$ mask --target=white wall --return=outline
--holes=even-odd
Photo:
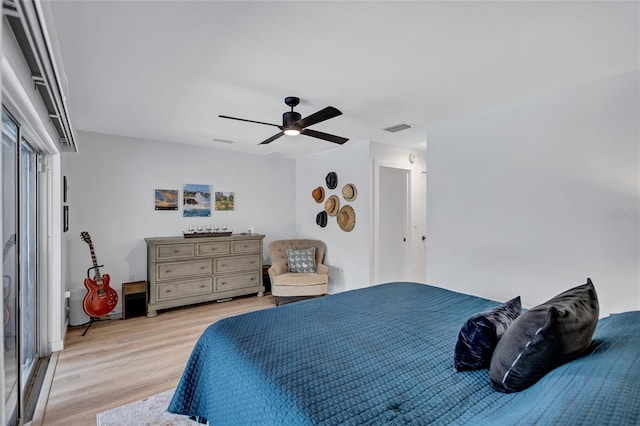
[[[375,283],[374,277],[375,247],[377,243],[377,233],[374,227],[374,220],[376,197],[375,183],[379,164],[410,169],[414,178],[425,168],[425,153],[393,147],[388,145],[365,141],[344,145],[339,149],[299,159],[296,164],[296,206],[297,236],[303,238],[313,238],[323,240],[327,246],[326,262],[330,267],[329,294],[369,286]],[[352,206],[356,214],[356,224],[352,232],[344,232],[338,225],[335,217],[330,217],[325,228],[320,227],[315,223],[316,214],[324,209],[324,203],[316,203],[311,194],[314,188],[321,185],[326,189],[325,176],[333,170],[338,176],[338,187],[334,190],[327,190],[325,199],[334,194],[338,195],[341,205],[348,204]],[[418,185],[411,181],[412,227],[418,226],[417,216],[425,215],[424,197],[417,193]],[[359,191],[356,201],[346,203],[341,194],[341,188],[348,183],[354,183]],[[420,243],[412,244],[413,262],[424,263],[424,251]],[[410,153],[416,154],[416,162],[410,165],[408,158]],[[425,281],[423,277],[415,281]]]
[[[83,282],[88,267],[92,266],[88,246],[80,239],[80,232],[88,231],[91,236],[102,273],[110,273],[112,287],[118,290],[123,282],[146,279],[146,252],[145,237],[179,235],[190,224],[225,223],[238,233],[253,225],[257,232],[266,234],[264,245],[265,261],[269,263],[267,248],[271,241],[290,237],[322,239],[328,246],[326,261],[331,267],[329,292],[334,293],[371,285],[372,261],[371,189],[374,163],[381,160],[391,164],[399,158],[407,164],[408,152],[378,145],[375,156],[371,154],[369,142],[347,144],[336,150],[296,160],[241,154],[233,152],[84,132],[78,132],[79,153],[63,154],[63,169],[68,181],[68,203],[70,207],[70,230],[63,235],[63,278],[67,289],[84,290]],[[212,212],[212,219],[184,218],[181,211],[154,211],[154,189],[179,189],[186,183],[212,184],[212,191],[234,191],[236,198],[236,209],[232,212]],[[323,209],[324,203],[318,205],[311,196],[312,189],[320,185],[326,186],[325,177],[330,170],[338,173],[338,188],[327,191],[327,196],[337,194],[344,205],[341,189],[346,183],[354,183],[358,189],[358,199],[349,203],[356,211],[356,225],[350,233],[342,231],[333,217],[324,229],[315,224],[316,214]],[[418,153],[418,166],[424,168],[424,157]]]
[[[78,132],[79,153],[63,155],[63,169],[68,181],[68,197],[70,208],[70,231],[64,234],[64,265],[66,288],[82,288],[87,268],[92,266],[88,245],[81,240],[79,232],[88,231],[92,239],[99,264],[105,264],[100,272],[111,274],[111,287],[119,289],[123,282],[146,279],[146,252],[145,237],[178,236],[191,224],[226,224],[235,232],[243,232],[254,225],[256,232],[266,234],[265,247],[270,241],[290,235],[295,226],[295,165],[294,160],[243,154],[222,150],[156,142],[94,133]],[[154,189],[178,189],[181,198],[183,184],[194,184],[210,184],[212,191],[235,192],[235,211],[219,212],[212,210],[211,218],[184,218],[181,205],[178,211],[154,211]]]
[[[519,293],[525,306],[533,306],[591,277],[599,294],[602,316],[609,313],[640,308],[640,189],[639,72],[635,71],[505,107],[488,110],[430,127],[427,147],[428,181],[427,248],[429,283],[504,301]]]
[[[296,231],[291,234],[301,238],[310,238],[322,240],[327,246],[325,262],[330,268],[329,293],[335,293],[370,285],[370,234],[371,230],[370,205],[370,171],[369,142],[354,143],[350,142],[338,149],[296,160]],[[347,233],[339,227],[335,217],[328,217],[328,222],[325,228],[318,226],[315,221],[317,213],[324,209],[324,203],[316,203],[311,194],[316,186],[323,186],[326,191],[325,200],[331,195],[337,195],[342,205],[347,204],[352,206],[356,215],[355,228]],[[346,183],[353,183],[359,192],[355,201],[347,203],[342,196],[341,189]],[[337,172],[338,184],[335,190],[327,190],[325,178],[330,171]]]

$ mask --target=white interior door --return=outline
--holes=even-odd
[[[410,271],[411,257],[409,251],[409,184],[410,170],[389,167],[379,166],[378,215],[378,257],[377,266],[379,283],[410,280]]]

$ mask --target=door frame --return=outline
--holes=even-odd
[[[380,192],[380,169],[383,167],[397,169],[408,172],[407,193],[407,217],[405,233],[408,239],[407,253],[412,253],[413,247],[411,235],[411,225],[413,221],[413,176],[414,170],[404,164],[394,161],[374,159],[372,172],[373,190],[372,203],[373,207],[372,212],[372,222],[373,250],[371,266],[371,274],[372,280],[371,285],[379,284],[380,274],[379,266],[380,264],[380,205],[381,201]],[[411,275],[411,267],[412,261],[411,256],[408,256],[409,275]]]
[[[50,121],[43,120],[39,111],[40,103],[23,85],[19,74],[6,57],[1,57],[0,62],[0,71],[2,75],[2,89],[0,97],[2,106],[20,126],[20,137],[18,148],[23,137],[37,153],[37,175],[36,179],[37,203],[37,250],[36,254],[38,289],[37,336],[36,347],[39,357],[46,358],[53,352],[63,349],[64,314],[63,305],[64,295],[61,272],[62,223],[61,174],[61,152],[57,142],[52,136],[55,132]],[[26,402],[21,391],[15,414],[24,420]],[[0,392],[0,404],[4,411],[5,394],[2,388]],[[5,422],[12,419],[9,412],[4,417],[0,414],[0,421]],[[29,395],[34,398],[39,397],[39,391],[35,388]],[[5,364],[4,359],[0,355],[0,366],[4,372]],[[0,240],[4,237],[0,229]],[[22,372],[18,380],[22,382]]]

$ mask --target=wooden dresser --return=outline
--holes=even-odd
[[[263,243],[264,235],[257,234],[238,235],[189,238],[179,237],[145,238],[147,245],[147,276],[149,284],[148,318],[156,316],[158,310],[255,293],[260,297],[264,293],[262,264],[263,260]]]

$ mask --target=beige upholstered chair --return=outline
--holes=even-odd
[[[280,304],[280,298],[286,297],[317,296],[325,295],[327,291],[329,267],[323,264],[325,249],[325,245],[322,241],[306,239],[292,239],[290,240],[280,240],[271,242],[269,246],[269,253],[272,265],[269,269],[268,272],[271,283],[271,290],[272,294],[276,299],[276,305]],[[288,262],[287,249],[300,250],[312,248],[315,248],[316,273],[298,272],[290,272]]]

